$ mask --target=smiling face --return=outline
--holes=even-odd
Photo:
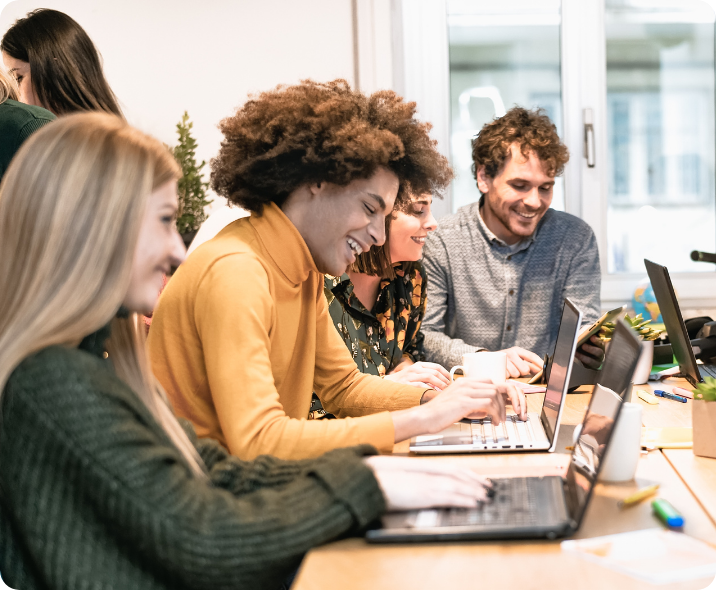
[[[486,225],[498,238],[511,245],[533,234],[550,205],[553,197],[554,178],[546,174],[541,161],[532,151],[528,151],[528,157],[523,156],[516,142],[511,147],[511,153],[494,179],[487,176],[483,165],[477,171],[477,181],[478,187],[485,197],[481,213]]]
[[[131,311],[148,315],[152,313],[163,285],[164,276],[170,272],[172,266],[178,266],[185,257],[185,247],[176,229],[175,221],[177,210],[177,181],[170,181],[156,189],[149,198],[143,220],[133,260],[129,287],[123,303],[124,307]]]
[[[31,105],[39,106],[43,106],[36,97],[32,84],[30,69],[30,64],[26,62],[16,59],[4,52],[2,54],[3,63],[9,74],[16,80],[19,90],[19,94],[18,98],[20,102]]]
[[[354,180],[346,186],[325,183],[309,186],[310,195],[300,206],[302,210],[293,221],[305,241],[319,271],[336,276],[343,274],[361,252],[366,251],[373,245],[382,245],[385,241],[385,219],[392,211],[399,186],[398,177],[388,169],[380,168],[370,178]]]
[[[419,260],[422,256],[422,252],[427,234],[437,228],[437,223],[431,211],[432,195],[428,194],[413,198],[407,210],[395,212],[390,223],[390,234],[389,245],[391,262],[406,262]]]

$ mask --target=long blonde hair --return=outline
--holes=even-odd
[[[0,67],[0,105],[8,99],[18,100],[17,86],[15,80]]]
[[[163,144],[124,123],[118,116],[96,113],[69,115],[37,131],[22,145],[0,184],[0,323],[0,393],[17,365],[31,354],[52,345],[76,347],[82,339],[112,321],[112,332],[106,347],[118,376],[135,391],[184,457],[191,470],[202,478],[206,473],[202,461],[173,414],[150,369],[144,342],[143,323],[137,313],[121,319],[116,315],[127,293],[134,253],[149,195],[158,187],[180,176],[178,166]]]

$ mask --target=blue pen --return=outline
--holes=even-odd
[[[683,403],[687,403],[687,398],[665,391],[661,390],[655,390],[654,395],[675,401],[678,401]]]

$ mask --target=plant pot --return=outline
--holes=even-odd
[[[652,369],[654,349],[654,341],[641,341],[641,352],[635,369],[633,375],[632,382],[635,384],[643,384],[647,383]]]
[[[692,405],[693,445],[693,453],[698,456],[716,458],[716,402],[709,402],[702,400],[693,400]]]

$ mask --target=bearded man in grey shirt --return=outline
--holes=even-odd
[[[561,174],[569,156],[552,123],[543,112],[514,107],[506,115],[485,125],[473,142],[473,172],[482,197],[480,201],[463,207],[455,214],[441,219],[437,230],[428,237],[424,250],[424,263],[427,276],[427,307],[422,326],[426,359],[449,367],[462,363],[462,354],[484,350],[504,350],[508,356],[508,373],[512,378],[541,370],[542,355],[552,353],[556,340],[564,298],[568,297],[583,313],[585,322],[592,322],[600,316],[600,269],[598,248],[592,229],[576,216],[550,209],[555,177]],[[594,337],[579,349],[576,356],[587,366],[598,368],[603,357],[603,348],[598,338]]]

